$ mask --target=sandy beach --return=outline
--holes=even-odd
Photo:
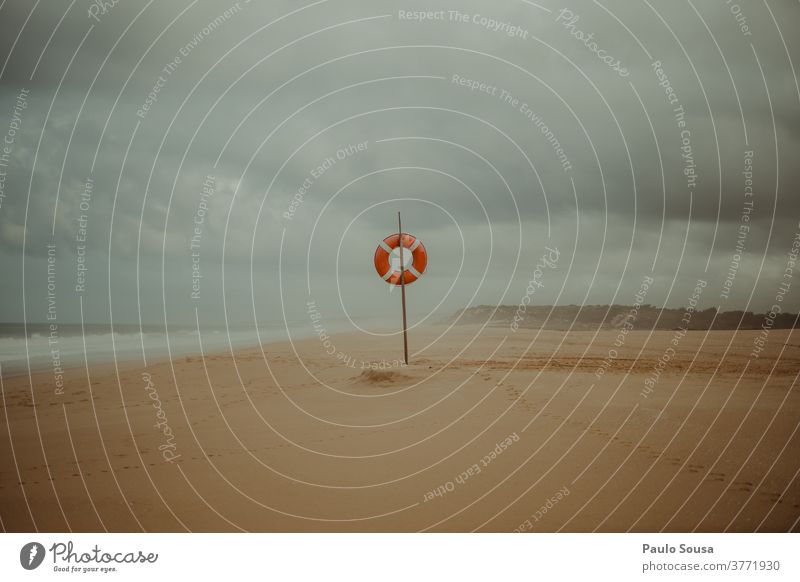
[[[0,516],[5,531],[670,531],[798,531],[800,515],[800,391],[795,383],[800,365],[800,340],[789,330],[773,330],[758,358],[751,357],[756,331],[692,331],[680,339],[673,356],[654,373],[675,335],[672,331],[631,331],[622,347],[614,348],[615,332],[565,332],[461,326],[412,329],[412,363],[406,368],[389,359],[401,355],[399,338],[343,334],[323,343],[317,338],[161,362],[108,364],[67,370],[62,394],[56,393],[52,371],[3,379],[0,442]]]

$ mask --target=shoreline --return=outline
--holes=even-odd
[[[88,363],[61,366],[63,373],[95,367],[121,365],[129,367],[135,363],[142,363],[141,354],[138,358],[125,356],[116,359],[111,356],[100,359],[89,360]],[[52,371],[52,365],[48,363],[30,368],[26,367],[6,373],[7,365],[0,362],[0,378],[5,380],[27,376],[38,376]],[[520,327],[519,329],[529,333],[541,333],[598,334],[619,332],[616,328],[598,329],[591,328],[566,330],[555,328],[542,328]],[[178,348],[171,354],[165,352],[148,359],[148,366],[188,357],[193,358],[203,355],[199,349],[188,351]],[[253,343],[243,343],[206,350],[205,356],[223,355],[231,352],[256,350],[260,345],[255,338]],[[713,334],[730,334],[732,330],[709,329],[685,330],[687,334],[707,333],[709,336]],[[680,329],[647,329],[631,330],[630,334],[672,333]],[[288,344],[288,339],[271,339],[260,343],[261,346]],[[455,324],[454,329],[479,329],[482,324],[468,323]],[[508,324],[490,323],[484,327],[488,330],[508,330]],[[314,338],[317,334],[312,330],[293,341],[298,342]],[[735,330],[737,334],[756,333],[762,329],[741,329]],[[357,331],[349,332],[333,332],[336,336],[359,335]],[[450,324],[437,323],[425,327],[430,329],[443,328]],[[778,331],[791,333],[795,328],[774,328]],[[787,347],[800,348],[800,344],[784,343]],[[121,349],[120,353],[127,353]]]
[[[128,347],[99,355],[91,355],[92,349],[76,354],[70,354],[70,360],[81,359],[81,362],[60,366],[63,373],[77,369],[83,370],[87,367],[110,365],[137,362],[143,362],[142,348],[132,349]],[[248,340],[236,339],[222,346],[219,341],[206,351],[206,355],[218,354],[227,351],[249,350],[268,345],[288,342],[288,339],[274,336],[259,342],[256,332],[245,331],[253,337]],[[190,337],[195,345],[191,348],[187,344],[176,341],[171,353],[165,349],[151,346],[149,350],[158,354],[146,357],[147,361],[160,362],[183,357],[197,357],[201,355],[196,332],[183,337]],[[23,376],[34,375],[52,372],[54,366],[51,359],[30,367],[30,361],[15,359],[15,366],[8,366],[8,362],[0,362],[0,377],[7,379]],[[301,341],[315,337],[316,333],[312,328],[300,334],[296,329],[291,331],[294,341]],[[128,336],[127,341],[135,338],[138,345],[141,345],[141,333],[133,333],[115,332],[116,334]],[[208,335],[223,337],[217,330]],[[47,356],[39,354],[35,358],[40,359]],[[286,332],[285,327],[277,332]],[[67,336],[73,339],[82,336]],[[242,333],[239,329],[232,333]],[[118,359],[113,356],[120,353]],[[148,350],[147,343],[143,349]],[[208,338],[203,338],[204,344]],[[7,368],[13,371],[6,372]]]

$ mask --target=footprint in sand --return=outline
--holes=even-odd
[[[781,497],[780,493],[762,491],[759,494],[760,496],[765,498],[772,503],[782,503]]]
[[[727,476],[725,473],[714,472],[712,472],[707,476],[706,481],[717,482],[724,482]]]

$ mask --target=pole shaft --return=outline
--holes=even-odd
[[[404,263],[404,250],[402,226],[400,212],[398,212],[399,246],[400,244],[400,280],[401,286],[402,308],[403,335],[404,347],[404,360],[406,365],[408,365],[408,351],[407,328],[406,302],[405,293],[405,279],[404,274],[405,270]]]

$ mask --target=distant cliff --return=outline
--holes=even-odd
[[[738,311],[719,312],[714,308],[690,312],[690,317],[686,318],[687,308],[661,308],[646,304],[639,307],[637,313],[632,306],[618,305],[607,305],[527,306],[518,323],[521,328],[542,328],[556,330],[591,330],[620,328],[628,320],[628,325],[640,330],[659,329],[671,330],[685,327],[690,330],[708,330],[761,329],[768,314]],[[484,324],[488,319],[491,325],[510,325],[518,311],[516,306],[504,305],[497,307],[483,305],[459,310],[447,321],[462,324]],[[797,314],[783,313],[775,317],[772,329],[788,329],[799,327],[796,323]]]

